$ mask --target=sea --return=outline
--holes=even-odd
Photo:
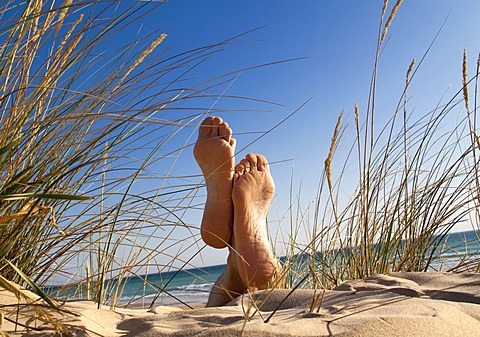
[[[211,266],[200,268],[179,270],[147,275],[140,277],[132,277],[127,281],[120,300],[120,305],[123,305],[146,308],[161,305],[176,305],[193,306],[206,303],[213,284],[219,278],[226,268],[226,264]],[[144,278],[156,286],[145,285]]]
[[[140,277],[133,277],[123,281],[124,285],[120,302],[115,305],[122,306],[141,308],[147,308],[162,305],[177,305],[191,307],[206,303],[212,286],[225,269],[227,265],[218,265],[200,268],[179,270],[147,275]],[[480,258],[480,231],[471,231],[452,233],[444,240],[444,246],[448,247],[442,257],[433,263],[430,267],[429,271],[448,271],[455,267],[467,257],[472,258]]]

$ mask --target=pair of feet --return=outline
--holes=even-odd
[[[198,139],[194,148],[194,155],[202,171],[206,183],[207,197],[201,227],[201,235],[206,244],[216,248],[228,247],[230,251],[227,261],[227,267],[224,273],[216,282],[210,295],[207,305],[212,306],[222,305],[249,289],[264,289],[267,285],[280,271],[280,266],[270,247],[266,231],[266,219],[275,187],[266,158],[261,155],[249,154],[236,165],[234,156],[236,142],[232,135],[232,131],[228,124],[218,117],[209,117],[204,120],[199,129]]]

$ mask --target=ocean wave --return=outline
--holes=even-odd
[[[181,290],[174,291],[169,291],[167,295],[165,292],[157,294],[149,294],[141,297],[133,298],[127,296],[120,298],[120,304],[145,304],[149,305],[155,298],[155,305],[178,305],[184,303],[191,305],[200,304],[206,303],[208,299],[209,293],[204,291],[197,291],[197,292]]]
[[[193,284],[177,286],[165,289],[168,291],[187,291],[196,292],[200,291],[205,292],[210,292],[212,286],[209,282],[204,284]]]
[[[179,297],[203,297],[208,296],[211,290],[212,285],[208,283],[204,284],[195,284],[185,285],[168,288],[164,292],[156,293],[144,293],[146,294],[137,293],[138,297],[144,298],[145,300],[152,299],[156,297],[162,297],[167,298],[172,296]],[[120,302],[125,302],[133,297],[129,294],[125,294],[121,298]]]

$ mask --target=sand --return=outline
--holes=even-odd
[[[99,309],[91,302],[69,302],[61,308],[77,315],[68,315],[59,322],[68,328],[68,335],[75,336],[352,336],[480,336],[480,274],[412,273],[393,273],[388,275],[379,275],[361,280],[349,281],[330,291],[297,290],[292,293],[288,290],[265,291],[243,296],[223,307],[188,309],[161,306],[151,310]],[[53,330],[23,332],[15,331],[12,323],[5,321],[1,329],[11,336],[27,335],[34,336],[54,336]],[[5,292],[0,292],[0,300],[2,305],[17,301]],[[312,301],[315,297],[317,301],[312,311]]]

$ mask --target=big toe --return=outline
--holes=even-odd
[[[248,163],[248,164],[252,170],[256,169],[257,167],[257,155],[249,153],[250,154],[247,154],[245,159]]]
[[[257,165],[256,165],[258,170],[261,171],[268,171],[269,169],[268,162],[266,158],[262,155],[261,154],[257,154],[256,156],[257,160]]]
[[[206,139],[212,137],[220,136],[219,135],[219,127],[223,122],[223,120],[219,117],[210,116],[205,119],[201,124],[199,130],[199,134],[198,136],[199,140]]]
[[[212,120],[212,125],[211,136],[216,137],[220,136],[220,126],[224,123],[222,119],[219,117],[214,117],[213,122]]]
[[[212,124],[215,117],[211,117],[213,116],[206,118],[201,124],[199,129],[198,138],[200,139],[209,138],[212,132]]]

